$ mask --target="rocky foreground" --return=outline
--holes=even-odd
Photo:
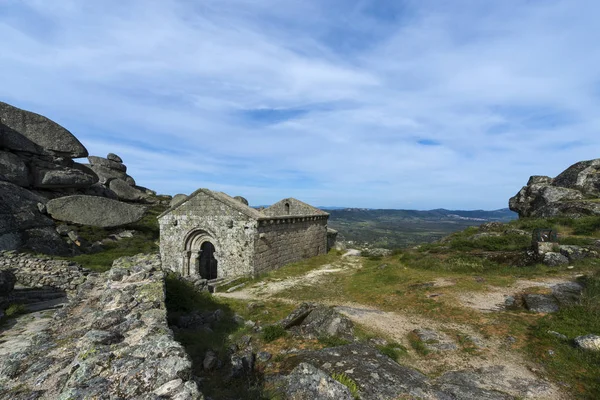
[[[102,274],[86,273],[77,266],[47,262],[45,276],[53,276],[53,282],[66,288],[71,298],[62,308],[41,318],[36,319],[29,314],[19,317],[12,329],[30,326],[30,330],[19,330],[20,343],[5,333],[0,344],[0,399],[198,399],[202,398],[196,383],[192,379],[192,364],[183,347],[174,340],[166,318],[164,275],[157,255],[118,259],[110,271]],[[27,276],[26,270],[41,261],[11,264],[18,279]],[[46,287],[51,281],[37,283]],[[23,261],[20,257],[12,259]]]

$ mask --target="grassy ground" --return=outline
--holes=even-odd
[[[136,232],[132,238],[126,238],[110,243],[103,245],[103,251],[89,254],[83,254],[78,256],[67,258],[76,262],[89,269],[100,272],[110,269],[114,260],[121,257],[127,256],[131,256],[142,253],[152,253],[158,251],[159,229],[157,216],[165,210],[165,206],[155,205],[150,208],[141,220],[135,223],[116,228],[106,228],[108,229],[86,226],[77,228],[78,235],[88,242],[91,243],[105,239],[110,235],[126,230],[134,230]]]
[[[581,220],[559,219],[514,221],[496,230],[519,229],[527,231],[527,236],[515,232],[500,236],[474,236],[482,232],[474,227],[452,235],[444,241],[399,251],[389,257],[361,258],[362,267],[345,273],[326,275],[317,287],[295,286],[282,295],[288,302],[317,301],[337,304],[356,303],[371,306],[381,310],[422,316],[436,321],[469,325],[485,338],[515,338],[511,348],[522,354],[532,363],[539,366],[545,377],[556,383],[574,398],[590,399],[600,398],[600,356],[576,349],[572,340],[577,336],[592,333],[600,334],[600,259],[585,259],[571,264],[571,269],[534,264],[523,266],[517,262],[531,244],[531,231],[535,228],[551,228],[558,231],[560,244],[591,245],[600,237],[600,218],[585,218]],[[475,292],[485,293],[490,286],[507,287],[522,279],[571,277],[575,274],[586,275],[586,288],[581,304],[561,309],[558,313],[546,315],[534,314],[523,310],[507,311],[484,314],[459,303],[456,299],[460,294]],[[339,253],[332,252],[325,257],[288,266],[256,280],[282,279],[303,274],[322,265],[342,262]],[[408,336],[407,340],[414,352],[409,355],[400,344],[381,349],[397,360],[410,365],[412,356],[427,359],[438,356],[430,353],[417,338]],[[447,331],[458,342],[463,353],[476,356],[479,351],[462,333]],[[434,282],[439,278],[452,283],[447,286],[434,286]],[[567,336],[566,340],[558,339],[547,331],[555,331]],[[284,342],[290,339],[280,338],[273,342]],[[548,290],[536,288],[532,292]],[[369,336],[369,327],[364,328]]]

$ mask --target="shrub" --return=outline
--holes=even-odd
[[[263,328],[262,335],[261,334],[263,341],[264,341],[268,343],[273,341],[279,338],[283,337],[287,335],[287,331],[282,327],[278,325],[268,325]]]

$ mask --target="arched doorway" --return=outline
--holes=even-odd
[[[217,278],[217,265],[218,263],[214,256],[215,251],[215,247],[210,241],[206,241],[202,243],[200,250],[200,254],[198,258],[198,272],[201,277],[205,279],[211,280]]]
[[[217,244],[213,235],[202,229],[195,229],[188,233],[184,241],[183,264],[181,273],[186,276],[199,276],[202,278],[211,280],[218,278]]]

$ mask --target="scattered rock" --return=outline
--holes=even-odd
[[[569,263],[569,259],[562,254],[561,253],[553,252],[548,252],[544,254],[543,263],[549,266],[555,267],[559,266],[566,265]]]
[[[555,297],[551,295],[539,294],[526,294],[522,296],[527,309],[533,312],[544,313],[551,313],[559,311],[559,305]]]
[[[596,351],[600,351],[600,336],[593,334],[587,334],[589,335],[579,336],[574,339],[575,344],[580,348],[584,350],[598,352]]]
[[[428,350],[436,352],[445,351],[453,351],[458,350],[458,347],[454,341],[449,338],[446,334],[430,329],[414,329],[413,332]]]
[[[74,196],[68,196],[50,200],[47,204],[48,213],[55,219],[67,222],[100,227],[113,227],[120,226],[135,222],[142,218],[146,208],[142,206],[132,205],[109,199],[91,196],[76,195]]]
[[[557,300],[561,306],[566,306],[578,304],[580,300],[583,290],[583,286],[576,282],[564,282],[566,283],[557,284],[552,287],[552,294]]]
[[[568,338],[567,336],[562,334],[555,331],[548,330],[547,333],[558,338],[559,339],[564,340],[568,340]]]

